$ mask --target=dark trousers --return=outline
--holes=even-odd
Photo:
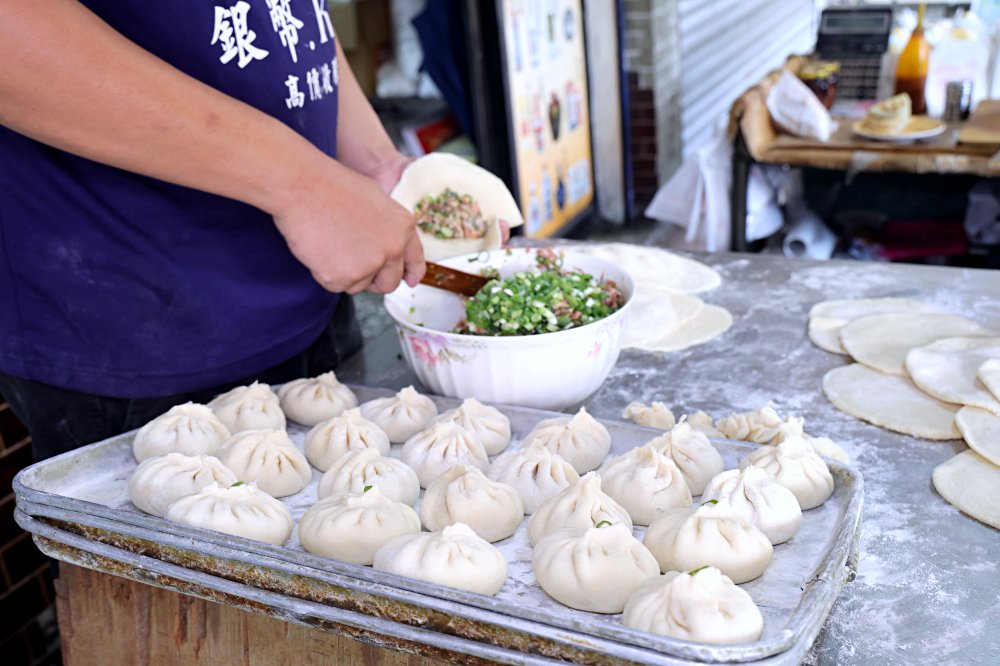
[[[257,381],[270,384],[278,384],[302,377],[313,376],[331,370],[362,347],[362,337],[351,298],[343,294],[330,324],[320,337],[306,350],[273,367],[250,376],[236,379],[224,385],[193,392],[151,398],[131,399],[115,398],[73,391],[0,373],[0,393],[27,428],[32,438],[33,452],[37,461],[140,427],[173,406],[187,402],[206,403],[218,394],[235,387]]]

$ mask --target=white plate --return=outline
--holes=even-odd
[[[863,138],[876,141],[895,142],[907,142],[935,137],[941,134],[947,129],[947,125],[942,121],[924,116],[914,116],[902,131],[891,133],[876,132],[864,128],[862,124],[863,120],[856,121],[852,127],[853,133]]]

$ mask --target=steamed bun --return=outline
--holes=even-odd
[[[214,455],[222,444],[230,435],[229,429],[219,420],[208,406],[189,402],[173,407],[165,413],[155,418],[140,428],[133,441],[133,454],[138,462],[169,453],[179,453],[187,455]]]
[[[385,497],[378,488],[373,486],[360,494],[341,494],[328,496],[312,505],[303,515],[298,524],[298,535],[303,548],[309,552],[333,559],[356,564],[367,565],[372,564],[376,550],[387,541],[400,535],[420,533],[420,519],[410,506]]]
[[[357,399],[352,390],[337,380],[334,372],[330,371],[313,378],[303,378],[286,383],[278,392],[280,405],[286,416],[292,420],[303,425],[312,426],[341,414],[346,410],[357,406]]]

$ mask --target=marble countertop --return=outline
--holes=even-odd
[[[938,495],[931,484],[932,469],[966,447],[962,441],[933,442],[896,434],[861,422],[836,410],[821,393],[820,380],[827,371],[850,361],[812,346],[806,335],[807,312],[813,304],[827,299],[887,296],[903,296],[921,299],[1000,331],[1000,272],[898,264],[795,260],[772,256],[720,253],[697,258],[714,267],[723,277],[722,287],[700,295],[705,301],[726,307],[734,315],[734,326],[721,337],[692,349],[662,355],[624,350],[606,382],[584,404],[597,417],[620,420],[623,407],[631,401],[663,401],[678,414],[703,409],[716,418],[770,404],[782,415],[803,416],[809,434],[827,436],[842,444],[865,477],[866,492],[858,578],[845,585],[804,664],[983,664],[1000,662],[1000,532],[960,513]],[[396,389],[417,381],[400,354],[398,339],[388,317],[367,308],[367,331],[377,331],[363,351],[337,370],[342,381]]]

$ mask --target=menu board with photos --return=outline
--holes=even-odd
[[[554,235],[588,209],[594,198],[587,73],[581,0],[498,0],[509,116],[511,125],[513,185],[525,220],[524,233],[530,237],[545,237]]]

